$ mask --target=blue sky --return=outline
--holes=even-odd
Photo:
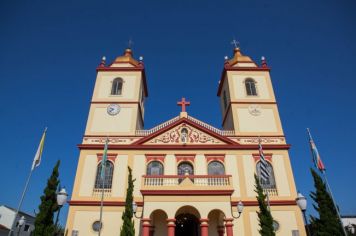
[[[80,143],[85,127],[92,92],[96,76],[95,69],[103,55],[110,61],[123,52],[130,37],[134,40],[134,56],[144,56],[148,83],[149,95],[146,105],[145,129],[178,115],[177,100],[184,96],[192,102],[188,110],[189,114],[217,127],[221,128],[221,114],[216,94],[225,55],[232,55],[231,41],[234,37],[240,42],[243,53],[258,61],[263,54],[272,68],[271,75],[287,140],[292,146],[290,154],[297,187],[306,196],[313,188],[310,172],[311,160],[305,128],[310,127],[324,162],[334,194],[343,214],[356,214],[354,171],[356,160],[354,152],[356,127],[355,123],[356,47],[356,2],[351,0],[333,1],[186,1],[155,1],[0,1],[0,99],[1,103],[0,116],[2,163],[0,170],[0,183],[3,188],[0,195],[0,203],[16,207],[43,129],[48,125],[48,134],[41,165],[34,173],[22,210],[30,213],[39,206],[39,198],[57,158],[61,160],[60,175],[62,184],[71,192],[78,159],[76,144]],[[67,206],[62,212],[61,222],[66,218]]]

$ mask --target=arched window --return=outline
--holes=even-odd
[[[186,175],[186,174],[190,175],[194,175],[194,169],[192,165],[190,163],[186,162],[183,162],[178,165],[178,175]]]
[[[228,108],[227,107],[227,99],[226,90],[224,90],[223,93],[223,97],[224,109]]]
[[[146,174],[149,175],[163,175],[164,171],[164,168],[161,162],[157,161],[154,161],[150,162],[147,166],[147,170]]]
[[[187,143],[188,141],[188,130],[185,128],[184,127],[181,131],[181,142],[183,143]]]
[[[121,95],[122,93],[123,82],[122,78],[117,78],[113,80],[112,84],[111,95]]]
[[[112,185],[113,174],[114,166],[112,162],[110,161],[106,161],[105,170],[105,179],[103,180],[101,176],[102,168],[101,162],[98,164],[97,169],[97,173],[95,183],[95,188],[98,188],[111,189]]]
[[[261,185],[263,188],[274,189],[276,188],[275,178],[274,177],[274,173],[272,165],[268,162],[266,160],[266,169],[269,174],[269,176],[267,180],[264,180],[261,176],[261,166],[262,164],[260,160],[257,164],[256,169],[258,178],[259,178]]]
[[[257,96],[256,83],[253,79],[249,78],[245,80],[245,84],[246,90],[247,95],[253,96]]]
[[[223,175],[225,174],[225,170],[224,166],[221,162],[217,161],[213,161],[208,164],[208,175]]]

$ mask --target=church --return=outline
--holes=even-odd
[[[222,129],[216,128],[203,121],[189,115],[187,108],[190,103],[188,98],[182,98],[178,103],[181,107],[181,111],[177,116],[149,129],[144,129],[145,99],[149,96],[145,68],[142,58],[135,59],[130,48],[126,49],[123,54],[109,64],[104,57],[97,69],[97,75],[83,140],[78,146],[80,151],[75,179],[66,225],[66,235],[77,236],[93,236],[99,234],[101,201],[103,191],[103,203],[101,236],[117,236],[120,232],[128,182],[128,167],[132,168],[132,175],[135,180],[133,193],[135,205],[134,223],[136,236],[236,236],[240,235],[259,236],[258,203],[256,199],[254,174],[261,178],[261,158],[259,146],[262,146],[267,169],[269,173],[267,181],[261,181],[264,192],[268,194],[270,208],[277,236],[306,236],[302,214],[296,203],[297,192],[288,151],[290,146],[286,141],[283,131],[270,75],[270,69],[264,57],[258,63],[242,53],[239,47],[235,47],[231,58],[226,57],[217,89],[221,110]],[[101,181],[101,164],[106,140],[108,140],[107,162],[105,172],[105,180]]]

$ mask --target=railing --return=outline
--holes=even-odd
[[[185,179],[189,179],[194,186],[229,186],[231,185],[230,180],[231,175],[164,175],[148,176],[146,175],[142,177],[144,178],[143,185],[146,186],[178,186],[182,184]]]
[[[176,117],[175,117],[163,123],[152,128],[148,130],[136,130],[136,135],[139,136],[146,136],[153,133],[158,130],[163,128],[171,124],[179,119],[179,116],[178,116]]]
[[[110,197],[111,195],[111,187],[110,189],[104,188],[105,189],[98,188],[94,188],[93,191],[93,197],[101,197],[102,195],[103,190],[104,192],[104,197]]]
[[[221,130],[214,127],[206,123],[194,118],[190,116],[188,116],[188,119],[193,121],[198,124],[214,132],[224,136],[233,136],[235,135],[233,130]]]
[[[265,194],[269,193],[267,194],[270,196],[278,196],[278,192],[276,188],[263,188],[264,195]]]

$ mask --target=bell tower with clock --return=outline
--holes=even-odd
[[[242,54],[239,47],[235,46],[234,53],[232,58],[225,58],[225,62],[221,79],[219,83],[218,94],[220,100],[222,115],[222,125],[225,130],[233,130],[237,136],[281,136],[283,133],[277,105],[270,76],[270,70],[264,57],[261,58],[261,65],[257,65],[250,57]]]
[[[136,130],[143,129],[144,123],[144,105],[145,99],[148,95],[144,66],[142,60],[141,56],[139,62],[133,58],[132,50],[128,48],[123,55],[116,58],[110,65],[106,65],[106,60],[104,56],[100,64],[97,68],[97,76],[94,90],[90,106],[89,114],[86,128],[85,135],[108,135],[112,136],[119,135],[135,135]]]

